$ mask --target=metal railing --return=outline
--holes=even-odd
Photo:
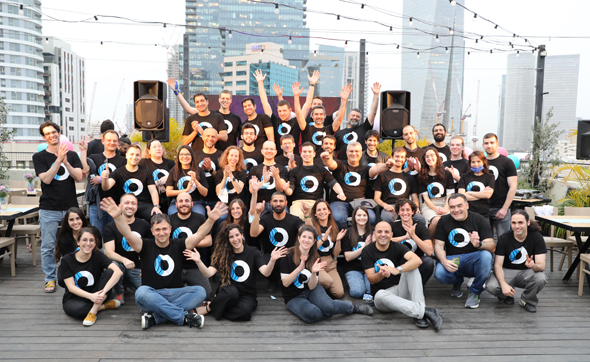
[[[3,155],[7,158],[3,162],[3,167],[10,169],[34,169],[34,166],[32,158],[35,152],[3,152]]]

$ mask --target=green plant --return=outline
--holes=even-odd
[[[383,142],[378,145],[378,150],[387,154],[387,155],[391,155],[394,147],[402,147],[406,145],[406,142],[403,140],[395,140],[395,144],[392,140],[384,140]],[[423,148],[429,145],[429,143],[426,138],[425,136],[423,139],[420,139],[416,142],[418,146]],[[392,147],[393,143],[394,145],[396,146]]]
[[[162,144],[164,148],[164,153],[163,157],[170,159],[175,160],[177,151],[180,146],[182,146],[182,139],[183,125],[179,124],[174,118],[170,118],[169,126],[169,133],[170,137],[168,142]],[[144,151],[147,144],[142,141],[142,133],[138,131],[134,131],[130,136],[131,142],[138,142]]]
[[[554,170],[553,178],[557,177],[561,172],[566,172],[563,182],[571,181],[577,183],[578,187],[576,188],[568,188],[568,191],[563,199],[559,200],[560,206],[565,206],[586,207],[590,206],[590,168],[581,165],[569,164],[562,164]]]
[[[0,180],[7,179],[6,172],[8,168],[8,158],[4,155],[3,148],[4,143],[10,140],[16,133],[15,129],[11,130],[7,129],[4,125],[7,120],[7,116],[11,108],[4,103],[4,98],[0,98]]]

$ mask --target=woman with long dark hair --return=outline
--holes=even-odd
[[[244,232],[245,239],[246,241],[246,245],[255,246],[250,243],[251,239],[250,234],[250,223],[253,218],[249,216],[248,211],[244,202],[240,199],[235,199],[228,203],[228,212],[227,219],[220,223],[218,230],[220,232],[232,224],[236,224],[240,226]]]
[[[164,149],[160,141],[156,139],[152,139],[147,142],[144,152],[144,157],[140,160],[139,165],[148,169],[152,175],[159,194],[160,200],[159,204],[163,213],[167,213],[169,205],[169,200],[166,194],[166,184],[170,171],[175,165],[174,160],[167,159],[163,157],[164,153]]]
[[[290,249],[291,253],[281,260],[280,269],[283,287],[282,292],[288,310],[306,323],[312,323],[326,319],[333,315],[358,313],[372,316],[373,310],[368,305],[354,304],[348,301],[340,301],[331,299],[323,288],[318,288],[318,273],[324,269],[326,263],[320,261],[317,245],[317,231],[313,226],[304,225],[299,229],[294,248]]]
[[[60,261],[62,257],[76,250],[77,248],[77,244],[76,240],[81,229],[89,226],[89,222],[81,209],[77,207],[72,207],[67,210],[61,224],[61,228],[58,232],[55,245],[54,255],[56,263]],[[100,239],[98,244],[100,249],[102,243],[102,239]]]
[[[353,210],[351,227],[347,229],[341,240],[341,245],[345,260],[344,268],[345,276],[349,286],[350,294],[351,298],[362,298],[368,301],[374,300],[371,294],[371,285],[361,264],[361,255],[364,247],[373,241],[372,236],[373,231],[372,226],[369,221],[368,211],[364,206],[360,205]]]
[[[212,256],[212,264],[209,268],[200,260],[200,256],[196,248],[192,251],[186,249],[184,253],[188,260],[193,260],[207,279],[218,273],[220,278],[220,288],[212,301],[205,306],[197,308],[197,313],[201,315],[212,313],[218,321],[223,317],[229,320],[250,321],[252,311],[257,307],[256,292],[255,269],[259,270],[262,275],[268,277],[274,268],[276,261],[287,254],[287,250],[283,247],[274,249],[268,263],[264,264],[263,254],[256,248],[244,244],[244,232],[238,224],[231,224],[220,233],[215,243],[215,249]]]
[[[215,180],[216,184],[216,192],[219,197],[223,190],[227,188],[228,203],[235,199],[239,198],[244,199],[244,188],[247,183],[248,175],[244,162],[244,157],[242,152],[237,146],[229,146],[219,158],[219,166],[220,170],[216,174]]]
[[[77,239],[78,248],[76,252],[65,255],[61,261],[59,282],[67,287],[63,297],[63,308],[65,313],[77,319],[84,319],[83,326],[90,326],[95,323],[98,311],[117,308],[122,304],[117,300],[113,298],[112,289],[121,277],[122,273],[118,267],[100,251],[97,244],[98,231],[94,226],[80,229]]]
[[[469,172],[462,175],[457,185],[458,191],[466,196],[469,204],[469,211],[478,213],[489,219],[489,200],[494,192],[495,184],[495,179],[494,175],[489,173],[489,166],[486,156],[480,151],[473,151],[469,156],[468,160],[470,168]]]
[[[206,211],[204,207],[196,202],[208,194],[208,183],[202,170],[198,165],[197,159],[195,154],[191,147],[184,145],[179,148],[177,155],[176,164],[171,170],[166,185],[166,194],[168,198],[173,198],[168,209],[168,214],[171,215],[177,212],[176,202],[175,198],[182,192],[187,192],[191,195],[193,203],[193,207],[192,211],[200,214],[206,217]]]

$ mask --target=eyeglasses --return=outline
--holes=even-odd
[[[58,131],[54,130],[54,131],[46,133],[44,133],[44,136],[48,137],[49,136],[53,135],[58,134]]]
[[[191,154],[179,154],[179,157],[185,158],[187,157],[191,157]]]

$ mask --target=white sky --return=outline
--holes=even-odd
[[[182,42],[183,28],[169,26],[165,29],[159,26],[103,24],[122,20],[102,18],[89,24],[56,22],[44,17],[43,28],[44,36],[54,36],[70,43],[73,51],[86,59],[87,111],[90,107],[93,85],[97,83],[96,93],[91,120],[112,119],[116,108],[115,120],[122,124],[126,105],[132,102],[132,83],[136,80],[165,80],[167,49],[153,44],[174,44]],[[527,0],[461,1],[468,8],[504,27],[532,41],[534,45],[545,44],[549,55],[580,54],[580,73],[576,116],[590,119],[590,81],[590,31],[586,22],[590,7],[590,0]],[[472,104],[468,133],[472,133],[472,119],[478,114],[478,135],[496,131],[498,100],[502,76],[506,67],[506,54],[473,54],[466,58],[463,92],[464,105]],[[63,0],[44,0],[41,8],[45,14],[61,19],[81,20],[92,16],[73,12],[121,16],[139,20],[185,24],[185,2],[181,0],[156,1],[152,0],[129,0],[121,1],[105,0],[98,2]],[[352,41],[362,38],[375,42],[401,43],[401,32],[392,31],[376,24],[346,20],[337,21],[334,16],[308,13],[307,22],[312,31],[312,35],[349,40],[348,50],[358,50],[358,43]],[[382,90],[400,88],[401,58],[392,46],[369,45],[370,83],[378,81],[383,84]],[[362,11],[359,5],[347,4],[337,0],[308,0],[307,8],[396,25],[402,25],[402,19],[380,13],[366,7]],[[491,36],[506,33],[479,19],[473,22],[470,13],[466,13],[465,30]],[[401,14],[403,0],[390,1],[362,0],[363,2]],[[318,44],[344,45],[341,41],[333,42],[311,39],[311,49],[317,49]],[[477,84],[480,80],[479,111],[476,106]],[[567,39],[558,37],[587,36],[589,39]],[[116,41],[144,45],[114,44],[109,41]],[[533,56],[530,52],[522,56]],[[122,83],[123,89],[118,99]]]

